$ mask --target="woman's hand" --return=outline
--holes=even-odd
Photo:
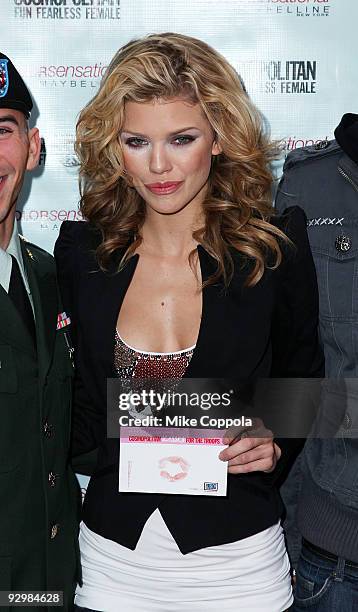
[[[223,441],[229,446],[218,455],[220,459],[228,462],[228,473],[235,474],[247,473],[255,471],[261,471],[269,473],[274,470],[281,455],[281,450],[273,439],[273,434],[270,430],[266,429],[261,419],[255,419],[254,423],[252,427],[241,432],[237,430],[228,430],[225,435]]]

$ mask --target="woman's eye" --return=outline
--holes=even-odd
[[[148,145],[148,141],[139,137],[130,137],[125,140],[126,145],[132,148],[140,148]],[[173,139],[172,143],[176,146],[182,146],[191,143],[196,139],[192,136],[188,135],[181,135]]]
[[[174,141],[175,144],[181,146],[179,145],[184,145],[189,144],[189,143],[194,141],[195,139],[194,137],[187,135],[183,135],[181,136],[177,136]]]
[[[125,142],[125,144],[133,148],[138,148],[142,146],[147,144],[147,141],[138,137],[131,137],[133,138],[128,138]]]

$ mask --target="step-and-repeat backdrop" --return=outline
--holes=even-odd
[[[272,136],[282,140],[284,153],[306,145],[332,138],[334,129],[344,112],[358,112],[357,41],[358,0],[1,0],[2,31],[0,49],[10,56],[26,80],[36,104],[32,120],[40,129],[43,140],[40,166],[26,181],[17,213],[22,232],[29,239],[51,252],[62,220],[79,220],[76,158],[73,151],[74,128],[79,111],[96,92],[107,64],[116,50],[131,39],[150,33],[172,31],[202,38],[225,55],[241,75],[249,93],[268,121]],[[279,177],[282,166],[282,160],[275,169]]]
[[[357,44],[358,0],[1,0],[2,33],[0,47],[12,59],[26,79],[36,103],[34,118],[44,139],[40,168],[26,182],[18,212],[23,235],[51,252],[62,220],[79,220],[76,160],[73,151],[74,128],[78,112],[96,92],[107,64],[116,50],[129,40],[149,33],[174,31],[202,38],[226,56],[243,77],[248,91],[269,122],[272,136],[283,140],[285,152],[332,137],[334,129],[344,112],[358,112]],[[276,169],[279,174],[282,167],[279,163]]]

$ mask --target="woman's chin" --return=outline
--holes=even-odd
[[[168,202],[167,203],[163,202],[164,203],[147,203],[147,208],[151,210],[152,212],[163,215],[174,215],[181,212],[187,205],[187,203],[176,204]]]

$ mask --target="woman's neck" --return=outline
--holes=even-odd
[[[195,247],[197,243],[192,236],[192,232],[189,230],[178,228],[159,228],[147,227],[144,225],[141,231],[142,238],[142,242],[140,246],[141,251],[155,253],[158,255],[162,254],[167,256],[178,257],[187,257],[189,252]]]
[[[204,222],[201,215],[194,215],[185,210],[173,215],[167,215],[159,214],[151,210],[148,213],[145,221],[141,229],[142,243],[142,251],[144,249],[157,254],[164,254],[168,256],[178,257],[182,256],[187,257],[189,252],[195,247],[197,243],[193,238],[193,232],[202,226]]]

